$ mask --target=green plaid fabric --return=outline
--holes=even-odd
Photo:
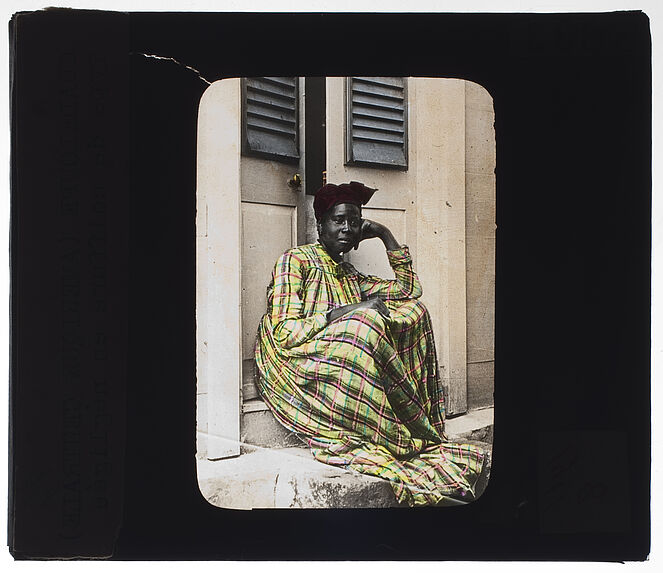
[[[276,263],[268,293],[268,309],[259,326],[255,355],[259,374],[257,382],[262,397],[280,422],[306,440],[317,460],[390,480],[398,501],[414,505],[436,504],[451,496],[471,498],[484,461],[484,453],[474,445],[449,443],[444,434],[444,397],[440,383],[431,322],[427,309],[418,299],[422,291],[407,247],[386,252],[397,279],[391,281],[361,274],[348,263],[336,263],[320,243],[296,247],[283,254]],[[326,314],[331,308],[358,302],[372,295],[381,295],[390,310],[391,318],[385,319],[377,311],[364,309],[349,313],[327,324]]]

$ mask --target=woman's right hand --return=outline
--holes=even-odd
[[[383,317],[388,318],[390,317],[390,312],[388,308],[382,299],[378,297],[373,297],[359,303],[358,304],[357,308],[361,308],[372,309],[378,311]]]
[[[390,318],[390,311],[382,299],[378,297],[373,297],[357,303],[337,307],[331,310],[328,315],[328,321],[331,322],[341,317],[346,314],[359,309],[370,309],[375,310],[385,318]]]

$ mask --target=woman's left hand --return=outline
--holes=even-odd
[[[360,232],[360,237],[357,243],[354,248],[357,249],[360,242],[364,240],[383,236],[384,232],[388,231],[387,227],[381,224],[371,220],[367,219],[362,219],[362,224]]]
[[[399,245],[388,228],[383,224],[367,219],[362,219],[362,224],[360,232],[360,237],[357,243],[354,247],[355,251],[358,247],[360,242],[364,240],[379,237],[383,242],[388,251],[399,248]]]

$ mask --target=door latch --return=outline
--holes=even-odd
[[[298,191],[301,189],[302,181],[301,174],[297,173],[293,175],[293,176],[288,182],[288,186],[294,191]]]

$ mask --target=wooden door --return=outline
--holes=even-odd
[[[266,159],[244,157],[241,164],[242,180],[241,188],[242,240],[241,258],[242,358],[242,397],[245,410],[252,407],[248,402],[257,399],[254,377],[255,362],[253,356],[258,324],[266,309],[266,292],[275,262],[283,252],[303,241],[304,232],[303,211],[303,192],[300,186],[292,186],[287,183],[304,170],[298,165],[289,165]]]
[[[416,243],[412,227],[415,223],[408,209],[408,198],[411,202],[412,193],[403,194],[400,190],[389,188],[379,191],[380,196],[371,201],[370,206],[363,207],[362,214],[364,218],[374,220],[387,226],[392,232],[397,241],[401,244],[411,244]],[[369,274],[389,279],[394,278],[394,273],[389,265],[384,246],[379,239],[372,239],[361,243],[358,249],[348,254],[346,259],[365,274]]]
[[[259,322],[266,310],[266,293],[274,263],[283,252],[303,242],[305,225],[303,204],[304,198],[301,173],[305,173],[303,139],[304,81],[300,78],[263,77],[243,79],[242,155],[240,164],[241,180],[241,293],[242,403],[245,411],[251,408],[251,402],[258,398],[255,380],[254,349]]]
[[[386,168],[371,166],[349,164],[347,160],[348,90],[347,80],[343,78],[327,78],[327,178],[329,182],[339,183],[357,180],[371,187],[378,189],[369,204],[363,208],[363,216],[387,225],[401,244],[408,244],[412,251],[416,251],[416,188],[413,170]],[[347,259],[363,273],[372,274],[386,278],[394,278],[393,272],[389,266],[384,247],[378,239],[362,242],[359,249],[348,254]]]

